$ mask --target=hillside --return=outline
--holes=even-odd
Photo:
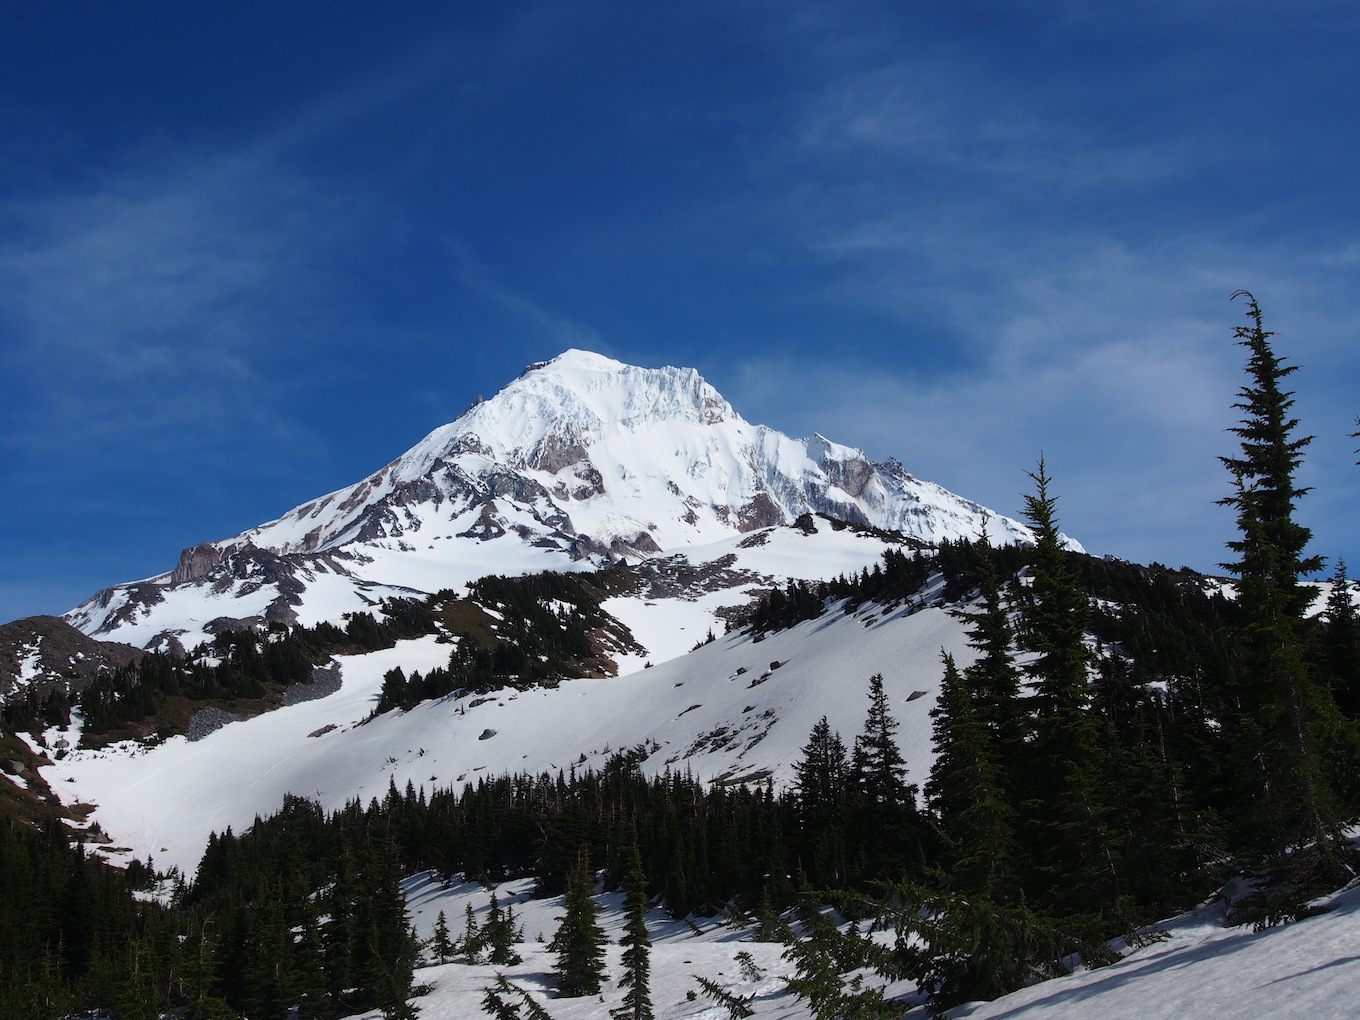
[[[811,727],[823,715],[848,734],[863,720],[868,677],[882,672],[904,725],[901,744],[915,776],[924,777],[930,763],[928,713],[939,687],[941,648],[967,663],[970,655],[960,622],[941,608],[867,606],[848,615],[836,613],[763,638],[724,633],[716,613],[733,595],[728,588],[659,600],[652,586],[638,594],[609,599],[605,606],[648,646],[649,669],[641,654],[623,657],[617,677],[570,680],[553,687],[448,697],[371,719],[385,674],[394,667],[425,672],[447,662],[450,646],[433,635],[341,661],[342,687],[334,694],[231,724],[197,741],[177,736],[149,748],[137,743],[72,752],[47,771],[65,796],[99,805],[93,817],[134,856],[193,871],[209,833],[232,826],[238,831],[275,809],[287,792],[313,797],[330,808],[384,794],[389,785],[446,786],[482,776],[602,765],[611,752],[641,744],[654,748],[642,765],[649,770],[689,770],[705,780],[733,781],[774,776],[783,787]],[[739,567],[763,576],[778,563],[784,576],[803,574],[812,563],[853,573],[879,558],[880,541],[825,526],[809,535],[798,529],[769,529],[766,542],[733,552]],[[720,637],[695,649],[712,630]],[[240,781],[243,762],[250,780]]]

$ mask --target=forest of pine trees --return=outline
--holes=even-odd
[[[898,748],[882,676],[839,678],[862,691],[866,721],[847,741],[822,718],[807,737],[789,784],[707,785],[684,773],[642,774],[643,747],[619,752],[599,771],[487,777],[457,789],[404,789],[330,813],[296,796],[242,833],[214,833],[196,871],[155,902],[132,895],[155,879],[153,861],[113,869],[58,827],[0,819],[0,1019],[62,1017],[99,1006],[121,1020],[180,1009],[185,1017],[329,1018],[360,1010],[412,1017],[417,945],[399,883],[417,872],[491,882],[535,875],[540,895],[566,895],[554,945],[559,996],[595,995],[604,976],[592,892],[598,884],[625,892],[624,1002],[618,1020],[651,1018],[645,910],[658,903],[677,916],[729,914],[759,921],[759,934],[788,940],[793,989],[826,1015],[880,1016],[886,1007],[873,987],[844,987],[840,975],[860,965],[918,981],[936,1009],[1001,994],[1079,954],[1091,966],[1111,958],[1106,941],[1195,903],[1236,873],[1260,883],[1239,916],[1263,925],[1289,920],[1312,895],[1355,876],[1357,864],[1341,830],[1360,814],[1360,627],[1345,562],[1336,561],[1323,611],[1307,615],[1315,590],[1302,582],[1323,568],[1294,512],[1305,490],[1294,481],[1306,446],[1283,383],[1296,370],[1275,355],[1256,300],[1246,293],[1248,323],[1234,337],[1247,353],[1247,382],[1238,395],[1240,453],[1222,458],[1238,532],[1228,545],[1235,598],[1190,571],[1097,559],[1063,548],[1055,480],[1041,455],[1023,501],[1036,545],[991,547],[985,535],[924,550],[905,546],[859,576],[774,589],[739,625],[758,635],[868,602],[919,605],[927,583],[963,619],[974,654],[963,668],[949,655],[933,718],[934,768],[912,775]],[[335,626],[221,634],[210,647],[184,657],[153,653],[82,694],[87,732],[111,731],[152,715],[171,699],[260,698],[311,678],[312,667],[338,651],[376,649],[458,618],[469,636],[485,625],[443,593],[426,601],[396,600]],[[591,652],[577,619],[598,623],[606,582],[594,574],[566,581],[547,576],[479,581],[482,604],[502,606],[515,626],[455,645],[447,672],[388,674],[380,712],[454,691],[548,681]],[[457,937],[441,914],[427,957],[510,965],[523,931],[493,896],[482,923],[469,912]],[[828,920],[827,903],[848,920],[872,918],[899,931],[896,946],[874,945]],[[534,1004],[504,980],[486,991],[487,1012],[511,1017]],[[44,706],[5,715],[10,730],[36,724]]]

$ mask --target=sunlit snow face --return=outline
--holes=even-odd
[[[815,512],[900,531],[928,541],[977,537],[985,527],[994,542],[1028,541],[1028,528],[906,473],[897,463],[870,464],[862,452],[816,436],[802,441],[745,421],[691,368],[642,369],[583,351],[569,351],[551,362],[539,364],[360,483],[309,502],[242,535],[188,550],[175,574],[153,579],[155,590],[136,595],[127,587],[78,608],[70,617],[80,627],[144,644],[163,632],[197,633],[215,617],[262,618],[271,611],[306,623],[365,608],[379,594],[409,590],[431,592],[490,573],[592,568],[607,563],[631,562],[725,539]],[[249,564],[252,548],[286,557],[276,566],[300,592],[259,583]]]

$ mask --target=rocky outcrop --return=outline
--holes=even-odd
[[[139,649],[123,643],[100,641],[87,636],[59,617],[42,615],[20,619],[0,626],[0,705],[32,694],[39,706],[59,692],[69,700],[100,675],[137,660],[144,653]]]
[[[744,533],[767,527],[776,526],[785,523],[785,515],[777,503],[766,492],[760,492],[746,505],[738,510],[738,530]]]
[[[202,543],[182,550],[179,561],[170,576],[170,584],[184,584],[203,578],[222,563],[228,554],[230,547],[225,548],[215,543]]]

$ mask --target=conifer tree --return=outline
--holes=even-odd
[[[479,960],[481,949],[481,942],[480,931],[471,902],[465,903],[465,924],[463,934],[458,943],[459,954],[463,957],[465,963],[474,964]]]
[[[1015,634],[1004,600],[1002,586],[997,575],[995,558],[985,527],[975,547],[978,553],[978,587],[982,610],[968,615],[969,644],[979,655],[964,671],[964,677],[972,694],[978,720],[986,729],[993,746],[993,756],[1004,773],[1017,763],[1026,728],[1023,708],[1020,702],[1020,673],[1015,664],[1013,649]]]
[[[754,1009],[749,1005],[753,996],[737,996],[725,989],[709,976],[693,975],[705,995],[727,1010],[729,1020],[743,1020],[754,1015]]]
[[[474,949],[470,955],[474,956],[486,950],[487,962],[495,966],[509,966],[521,962],[522,958],[514,949],[515,943],[521,941],[523,933],[514,922],[513,906],[502,909],[494,891],[490,898],[488,916],[475,937]]]
[[[814,1020],[890,1020],[902,1015],[902,1005],[886,1000],[883,985],[866,985],[861,975],[847,981],[843,975],[870,965],[883,978],[896,978],[896,959],[892,952],[860,934],[854,924],[846,931],[841,930],[835,918],[824,912],[819,903],[805,899],[798,912],[803,934],[796,936],[788,925],[783,925],[784,959],[794,966],[794,974],[786,979],[786,988],[806,1003]]]
[[[1296,503],[1308,490],[1295,485],[1295,475],[1312,436],[1295,437],[1298,420],[1290,416],[1294,396],[1281,385],[1298,367],[1284,363],[1274,352],[1255,297],[1243,289],[1232,296],[1246,298],[1249,324],[1233,330],[1237,343],[1248,351],[1247,370],[1250,380],[1233,406],[1244,415],[1231,432],[1241,440],[1241,455],[1219,458],[1232,476],[1233,494],[1218,501],[1236,512],[1239,537],[1226,545],[1238,558],[1222,565],[1238,577],[1238,602],[1245,619],[1237,641],[1241,652],[1236,689],[1237,716],[1229,724],[1247,805],[1240,826],[1244,847],[1259,860],[1280,860],[1288,851],[1311,845],[1313,862],[1334,875],[1344,855],[1339,811],[1324,775],[1321,745],[1336,716],[1335,703],[1309,672],[1303,621],[1313,594],[1300,583],[1303,576],[1321,569],[1322,558],[1305,553],[1311,531],[1294,519]]]
[[[244,975],[246,1008],[252,1018],[260,1020],[282,1020],[296,1000],[294,984],[290,970],[291,943],[288,930],[285,926],[278,897],[271,888],[264,891],[264,901],[254,912],[248,931],[246,967]]]
[[[607,941],[597,919],[599,909],[592,896],[594,879],[590,869],[588,848],[583,846],[578,854],[576,863],[569,875],[564,901],[565,913],[559,919],[559,927],[547,949],[556,953],[557,997],[575,997],[598,994],[604,975],[604,946]]]
[[[1056,515],[1057,496],[1052,495],[1043,455],[1035,472],[1026,472],[1035,484],[1035,492],[1024,496],[1025,516],[1036,537],[1028,590],[1021,606],[1019,636],[1022,646],[1037,654],[1027,669],[1033,684],[1033,740],[1025,754],[1029,784],[1023,812],[1025,823],[1020,832],[1032,891],[1062,912],[1088,910],[1112,898],[1115,863],[1105,822],[1106,806],[1100,796],[1097,727],[1091,710],[1085,633],[1090,614],[1086,594],[1067,561]]]
[[[1057,923],[1021,902],[1002,907],[985,898],[926,890],[902,882],[889,886],[887,896],[878,903],[877,925],[897,930],[895,977],[911,977],[930,998],[931,1011],[939,1016],[952,1007],[972,1000],[993,999],[1038,980],[1065,972],[1064,961],[1075,958],[1091,968],[1112,962],[1117,956],[1099,932],[1090,932],[1089,925]]]
[[[317,1020],[328,1015],[326,980],[323,964],[324,952],[319,921],[314,906],[308,898],[304,903],[304,915],[301,934],[293,952],[299,1020]]]
[[[646,924],[648,901],[646,890],[646,877],[643,871],[635,828],[630,833],[625,853],[624,898],[625,927],[620,942],[624,948],[622,956],[623,973],[619,984],[627,989],[620,1006],[611,1011],[611,1016],[618,1020],[653,1020],[649,981],[650,969],[650,940]]]
[[[824,715],[814,726],[800,761],[795,764],[795,781],[793,791],[802,838],[809,854],[801,866],[807,870],[804,877],[825,885],[840,885],[846,881],[848,868],[844,834],[849,813],[850,776],[845,747],[838,733],[831,730],[827,719]]]
[[[233,1015],[225,1002],[215,994],[221,966],[218,956],[219,939],[216,933],[216,917],[210,916],[194,920],[186,939],[182,965],[187,1002],[184,1015],[189,1020],[209,1020],[213,1018]]]
[[[802,750],[802,758],[795,766],[794,790],[802,823],[805,829],[816,831],[831,826],[844,808],[848,784],[848,771],[845,747],[839,735],[831,730],[827,718],[823,716],[810,733],[809,740]]]
[[[1017,850],[1013,826],[1015,811],[1006,800],[1000,784],[996,741],[981,720],[975,693],[960,673],[952,656],[943,652],[944,676],[936,706],[931,712],[935,761],[925,789],[931,809],[935,812],[952,862],[950,873],[954,886],[964,893],[1006,902],[1012,895]]]
[[[550,1014],[523,988],[511,982],[502,974],[497,974],[496,986],[484,988],[482,1010],[496,1020],[520,1020],[523,1016],[529,1020],[552,1020]],[[521,1005],[525,1012],[521,1015]]]
[[[851,771],[857,791],[871,804],[892,807],[914,801],[914,788],[906,783],[907,766],[894,737],[899,722],[889,713],[883,675],[879,672],[870,678],[870,705],[863,731],[855,740]]]
[[[452,955],[454,951],[450,936],[450,932],[444,910],[439,910],[433,932],[433,938],[431,944],[431,949],[440,964],[445,964]]]
[[[1323,680],[1328,684],[1339,709],[1351,720],[1360,720],[1360,616],[1355,609],[1353,584],[1348,577],[1344,559],[1339,557],[1330,581],[1331,587],[1323,614],[1325,624],[1319,657]]]
[[[400,872],[395,841],[386,834],[367,848],[362,858],[361,889],[356,927],[361,939],[356,968],[360,986],[390,1020],[403,1020],[415,1014],[407,1002],[411,996],[418,943],[410,925],[399,880]]]

